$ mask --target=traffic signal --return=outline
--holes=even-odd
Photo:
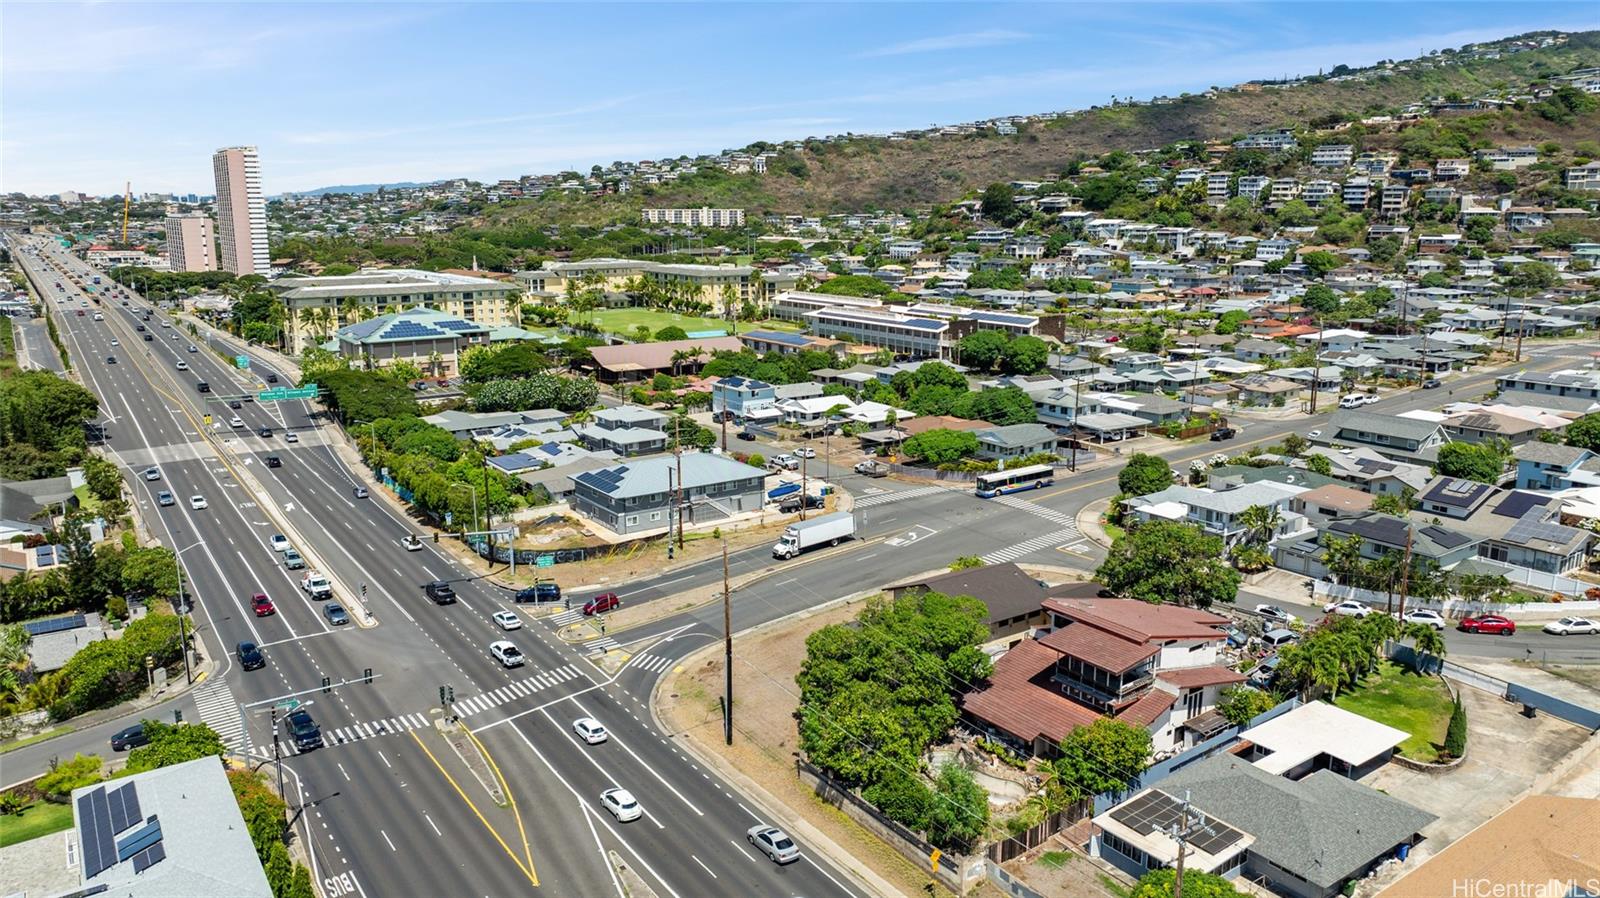
[[[446,704],[454,704],[454,696],[453,685],[448,685],[445,687],[447,699]]]
[[[372,682],[373,676],[371,668],[364,668],[364,682],[369,685]]]
[[[367,596],[368,588],[366,583],[362,582],[360,585],[360,593],[363,599]]]
[[[446,699],[447,689],[444,685],[438,686],[439,694],[439,700],[441,705],[447,705],[448,703]]]

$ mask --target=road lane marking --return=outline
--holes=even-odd
[[[691,858],[704,870],[715,879],[719,877],[695,855],[691,854]]]
[[[490,765],[511,805],[526,856],[528,868],[531,872],[535,869],[524,825],[513,793],[508,782],[499,769],[497,763],[482,743],[468,731],[467,735]]]
[[[525,866],[500,835],[488,821],[451,775],[446,770],[413,730],[411,734],[418,745],[460,797],[516,865],[530,881],[533,886],[537,888],[539,884],[535,873]]]
[[[424,811],[424,817],[437,835],[442,837],[442,833],[440,830],[428,814]]]
[[[397,849],[384,830],[380,829],[380,833],[393,852],[397,852]]]

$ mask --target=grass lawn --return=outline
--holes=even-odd
[[[8,815],[0,818],[0,848],[69,829],[73,824],[72,806],[67,804],[57,804],[40,800],[27,807],[20,816]]]
[[[1411,735],[1398,747],[1401,754],[1418,761],[1435,762],[1444,741],[1453,706],[1450,693],[1440,679],[1434,676],[1416,674],[1408,668],[1386,661],[1359,686],[1340,695],[1335,703],[1339,707],[1404,731]]]
[[[80,502],[80,508],[85,512],[91,513],[99,509],[100,500],[91,494],[86,485],[74,488],[74,494]]]
[[[684,315],[660,310],[641,308],[595,310],[593,314],[594,323],[604,331],[628,336],[638,325],[645,325],[653,332],[665,327],[675,325],[690,334],[716,330],[726,334],[728,327],[727,322],[720,319]]]
[[[804,330],[803,326],[797,322],[781,319],[770,318],[758,321],[741,323],[740,332],[755,330],[799,333]]]

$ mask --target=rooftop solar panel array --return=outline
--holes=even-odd
[[[1552,521],[1541,520],[1542,512],[1531,511],[1519,519],[1506,533],[1505,541],[1515,544],[1525,545],[1540,541],[1560,546],[1566,545],[1578,531],[1574,529]]]
[[[1111,818],[1139,833],[1168,832],[1172,827],[1184,825],[1182,803],[1161,791],[1151,791],[1111,811]],[[1244,838],[1244,834],[1226,824],[1200,816],[1204,828],[1192,832],[1188,839],[1189,844],[1212,857],[1217,857]]]
[[[1550,500],[1551,496],[1544,496],[1524,491],[1513,491],[1505,497],[1495,509],[1493,514],[1514,518],[1520,518],[1530,509],[1543,506]]]
[[[420,324],[416,322],[402,320],[394,323],[384,331],[382,336],[386,339],[436,338],[446,336],[443,332],[432,327]]]
[[[627,471],[627,466],[616,468],[611,468],[588,472],[578,475],[578,480],[595,487],[608,494],[616,490]]]
[[[121,862],[134,859],[136,874],[164,857],[161,826],[156,817],[141,821],[141,811],[135,785],[130,783],[115,789],[101,787],[80,796],[77,802],[77,821],[84,879],[90,879]],[[119,840],[116,835],[136,826],[140,827]]]
[[[1443,548],[1448,549],[1453,549],[1461,545],[1471,542],[1472,538],[1464,534],[1437,526],[1429,526],[1421,529],[1421,533]]]
[[[36,636],[79,628],[86,626],[86,617],[82,614],[71,615],[23,623],[24,628],[30,636]]]

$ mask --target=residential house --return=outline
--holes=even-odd
[[[1569,190],[1600,190],[1600,160],[1580,166],[1575,166],[1567,168],[1564,173],[1564,186]]]
[[[772,353],[788,355],[806,351],[816,351],[832,353],[838,353],[844,346],[839,341],[796,333],[756,330],[738,334],[737,337],[744,346],[761,355]]]
[[[658,373],[677,375],[696,373],[718,351],[740,351],[744,345],[734,336],[714,337],[644,343],[622,344],[592,347],[589,352],[595,361],[598,379],[607,383],[648,380]]]
[[[1139,521],[1164,520],[1194,524],[1206,533],[1220,538],[1230,547],[1252,536],[1242,518],[1248,509],[1258,506],[1278,511],[1281,519],[1268,541],[1306,529],[1304,520],[1290,510],[1293,498],[1306,491],[1306,487],[1265,481],[1258,481],[1229,489],[1221,490],[1175,485],[1154,493],[1124,500],[1123,507]]]
[[[1516,447],[1513,454],[1517,462],[1515,487],[1520,490],[1540,490],[1553,491],[1600,486],[1600,457],[1590,450],[1580,447],[1534,440]]]
[[[782,416],[774,408],[777,401],[775,388],[770,384],[751,378],[730,376],[720,378],[712,384],[711,397],[711,410],[714,416],[726,415],[741,423],[759,411],[773,409],[771,416],[774,420]]]
[[[1600,882],[1600,840],[1574,838],[1574,834],[1600,831],[1600,803],[1589,797],[1571,797],[1530,793],[1437,852],[1377,894],[1377,898],[1434,898],[1451,895],[1458,884],[1502,884],[1552,896],[1576,898],[1586,892],[1594,894]]]
[[[887,590],[894,600],[921,593],[934,592],[952,596],[971,596],[982,602],[988,610],[987,624],[991,641],[1008,641],[1013,646],[1034,629],[1047,626],[1050,618],[1042,604],[1049,594],[1048,587],[1012,562],[988,565],[888,585]]]
[[[669,437],[663,429],[668,421],[665,415],[637,406],[620,406],[601,410],[594,413],[589,423],[577,425],[572,429],[585,446],[592,450],[609,450],[624,458],[666,451]]]
[[[1407,488],[1419,492],[1432,477],[1431,466],[1392,460],[1381,455],[1377,450],[1365,447],[1332,449],[1316,447],[1309,450],[1308,454],[1323,456],[1329,460],[1332,476],[1364,492],[1376,495],[1401,495]]]
[[[1056,448],[1057,434],[1044,424],[1027,423],[989,428],[975,432],[980,446],[976,457],[985,460],[1005,463],[1035,455],[1054,452]]]
[[[1450,527],[1474,539],[1478,558],[1499,565],[1561,576],[1582,568],[1596,537],[1594,532],[1560,524],[1561,500],[1551,493],[1502,490],[1481,484],[1464,485],[1449,478],[1439,478],[1443,483],[1432,485],[1420,498],[1420,505],[1410,516],[1416,523],[1428,522],[1442,514],[1451,518]]]
[[[1410,551],[1414,558],[1432,560],[1441,569],[1447,569],[1478,554],[1477,547],[1481,539],[1450,526],[1429,523],[1420,524],[1387,514],[1369,511],[1352,517],[1333,521],[1323,532],[1336,538],[1361,537],[1360,553],[1362,558],[1371,561],[1392,553]]]
[[[379,316],[340,328],[336,337],[338,354],[356,366],[381,368],[402,362],[411,364],[428,377],[455,377],[459,372],[459,358],[468,348],[489,344],[490,327],[441,311],[418,307],[403,311]]]
[[[1532,371],[1522,371],[1497,377],[1497,386],[1506,400],[1535,404],[1552,399],[1570,399],[1573,410],[1586,411],[1592,408],[1600,408],[1600,371],[1568,369],[1552,373]]]
[[[1436,458],[1438,447],[1448,440],[1444,430],[1438,423],[1356,410],[1339,410],[1312,440],[1314,444],[1326,446],[1336,445],[1369,448],[1392,460],[1430,463]]]
[[[1546,431],[1543,425],[1529,419],[1490,411],[1473,411],[1446,417],[1441,424],[1451,439],[1475,444],[1502,441],[1514,447],[1520,446],[1535,440]]]
[[[1275,341],[1254,339],[1242,339],[1234,347],[1234,356],[1242,360],[1251,361],[1284,361],[1294,354],[1293,348]]]
[[[625,536],[666,530],[675,499],[681,503],[683,526],[704,523],[763,508],[765,472],[722,454],[691,452],[677,456],[665,455],[634,459],[620,465],[573,475],[574,487],[569,501],[573,511]]]
[[[1292,511],[1303,516],[1313,528],[1320,529],[1332,521],[1340,518],[1353,516],[1370,510],[1376,496],[1350,487],[1337,484],[1328,484],[1300,493],[1292,498],[1289,506]]]
[[[1349,166],[1353,157],[1353,146],[1348,144],[1323,144],[1312,149],[1311,164],[1316,167],[1323,168],[1345,168]]]

